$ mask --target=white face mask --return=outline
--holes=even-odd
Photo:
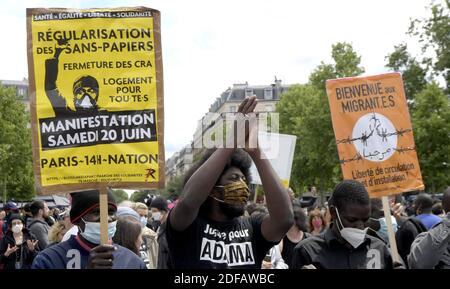
[[[344,227],[340,218],[339,213],[337,208],[336,206],[336,211],[339,223],[342,228],[340,231],[341,236],[354,248],[358,247],[364,242],[368,228],[366,228],[363,230],[355,228]]]
[[[101,243],[100,238],[100,222],[87,222],[82,218],[81,217],[82,220],[85,224],[85,228],[83,232],[81,234],[85,239],[94,244],[99,244]],[[117,221],[113,221],[108,223],[108,240],[111,240],[114,235],[116,231],[116,227]]]
[[[158,221],[162,220],[161,219],[161,212],[156,212],[152,213],[152,216],[153,220]]]
[[[17,224],[13,226],[12,225],[12,229],[13,233],[16,233],[17,234],[21,232],[23,228],[23,225],[21,224]]]
[[[378,220],[380,224],[380,228],[377,232],[378,235],[387,243],[389,242],[388,235],[388,229],[385,217],[377,219]],[[395,235],[396,231],[397,233],[398,226],[395,217],[391,216],[393,230]]]
[[[147,217],[143,216],[141,217],[140,218],[141,228],[144,228],[146,226],[147,222]]]

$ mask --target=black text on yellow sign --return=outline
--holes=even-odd
[[[75,10],[57,9],[27,9],[30,82],[35,174],[39,189],[44,192],[72,186],[80,187],[84,184],[102,183],[110,186],[159,187],[162,181],[164,169],[162,72],[159,27],[159,11],[141,7],[135,8]]]

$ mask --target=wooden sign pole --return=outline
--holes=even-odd
[[[99,188],[100,194],[99,193],[100,201],[100,238],[101,244],[108,244],[108,202],[107,197],[108,195],[106,186],[102,186]]]
[[[391,253],[394,262],[402,263],[402,262],[398,253],[395,237],[394,231],[393,230],[392,221],[389,204],[388,196],[383,196],[382,199],[383,209],[387,227],[388,234]]]

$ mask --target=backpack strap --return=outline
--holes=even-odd
[[[418,219],[414,217],[410,217],[408,220],[415,226],[419,234],[423,232],[424,232],[428,231],[424,224]]]

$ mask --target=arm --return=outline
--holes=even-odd
[[[56,81],[58,76],[58,72],[59,56],[64,48],[57,47],[54,57],[45,61],[45,88],[46,94],[55,111],[67,108],[66,107],[66,102],[65,98],[60,95],[58,90],[56,86]]]
[[[271,250],[271,259],[272,267],[275,269],[288,269],[289,267],[285,262],[281,255],[281,251],[279,245],[275,245]]]
[[[422,233],[416,238],[411,246],[411,251],[408,257],[408,264],[411,269],[433,269],[439,262],[446,251],[450,241],[450,220],[448,214],[447,218],[443,220],[441,224],[431,229],[430,231]]]
[[[26,244],[23,244],[22,247],[25,253],[25,258],[29,264],[32,264],[33,259],[36,257],[37,253],[36,249],[38,248],[37,245],[38,241],[32,234],[28,240],[27,238]]]
[[[286,233],[293,224],[293,214],[290,199],[286,190],[282,185],[278,176],[272,167],[268,159],[266,159],[260,149],[255,149],[257,150],[249,152],[249,153],[252,158],[259,173],[265,194],[269,214],[266,215],[261,225],[261,232],[265,239],[269,241],[279,241]]]
[[[188,226],[192,224],[198,214],[199,209],[202,204],[207,198],[222,173],[227,162],[236,148],[218,148],[206,161],[202,166],[200,166],[187,182],[182,191],[183,198],[179,202],[172,210],[169,216],[170,226],[177,231],[184,231]],[[247,98],[239,105],[238,113],[248,114],[252,112],[256,106],[256,97],[250,97],[252,98]],[[234,135],[231,136],[234,140]],[[235,143],[233,142],[227,142],[228,143]]]
[[[224,148],[216,150],[209,158],[190,178],[184,187],[182,194],[184,196],[172,210],[172,211],[169,215],[171,227],[177,231],[183,231],[191,224],[197,216],[200,206],[207,198],[217,181],[234,149]]]

